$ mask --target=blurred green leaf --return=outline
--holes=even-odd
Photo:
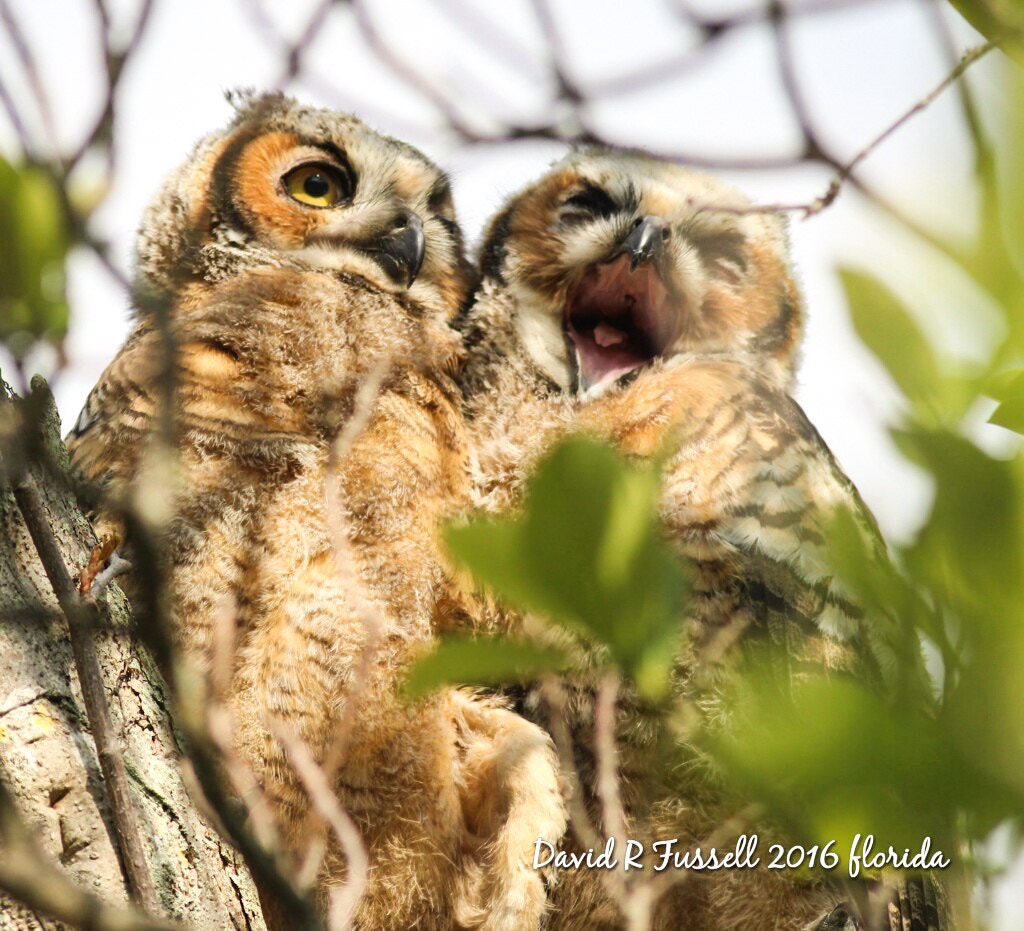
[[[989,422],[1014,431],[1020,434],[1024,434],[1024,395],[1009,398],[999,405],[989,418]]]
[[[887,555],[877,551],[854,516],[844,508],[833,513],[827,531],[829,560],[832,570],[870,621],[864,625],[865,646],[872,651],[878,667],[885,673],[896,673],[893,681],[886,679],[887,693],[922,709],[934,705],[929,689],[929,681],[923,669],[917,631],[921,631],[941,650],[945,663],[955,665],[957,660],[941,615],[932,601],[924,596],[914,580],[907,578]],[[892,655],[897,657],[898,667],[892,671]]]
[[[60,346],[68,325],[68,309],[65,292],[64,265],[70,240],[57,190],[47,174],[34,166],[15,167],[0,158],[0,338],[16,358],[23,358],[35,341],[45,340]]]
[[[560,669],[566,664],[566,657],[557,649],[504,638],[484,638],[454,637],[445,639],[432,651],[414,662],[405,681],[404,690],[411,697],[419,697],[443,685],[498,685],[528,681],[548,672]]]
[[[1024,397],[1024,369],[1013,369],[992,374],[985,382],[982,389],[986,395],[998,401],[1006,401],[1016,397]]]
[[[855,328],[860,338],[877,357],[907,397],[916,404],[933,403],[942,383],[939,369],[929,343],[902,303],[890,290],[873,277],[845,268],[839,272]]]
[[[528,487],[523,515],[517,519],[477,521],[448,529],[445,540],[454,559],[472,571],[476,578],[512,605],[566,623],[607,645],[614,660],[634,679],[640,692],[651,698],[664,693],[679,634],[686,587],[681,561],[662,536],[657,514],[659,483],[655,466],[632,467],[606,445],[584,437],[572,437],[559,444],[541,464]]]
[[[913,547],[906,551],[920,577],[933,583],[933,588],[952,598],[958,614],[998,605],[1018,598],[1024,574],[1022,542],[1020,469],[1014,463],[993,459],[969,441],[948,431],[918,429],[894,430],[892,435],[905,455],[928,470],[936,481],[935,499],[930,516]]]
[[[815,678],[796,684],[789,701],[773,685],[750,674],[736,712],[737,724],[727,736],[718,739],[717,753],[741,779],[791,823],[820,842],[835,838],[837,852],[845,856],[856,833],[874,833],[882,847],[919,847],[924,836],[945,842],[953,831],[951,807],[958,798],[959,784],[949,779],[948,758],[940,732],[933,721],[902,706],[893,707],[853,682]]]
[[[1016,288],[1009,296],[1014,302],[1011,310],[1016,311],[1013,317],[1017,319],[1024,297],[1024,284],[1022,272],[1024,268],[1024,210],[1024,113],[1019,105],[1010,108],[1009,151],[1005,160],[1006,170],[1002,183],[1002,198],[1003,232],[1008,241],[1008,249],[1016,264],[1016,268],[1006,268],[1008,274],[1014,273]],[[1006,75],[1008,99],[1019,102],[1024,96],[1024,74],[1021,69],[1008,69]],[[1024,41],[1019,40],[1016,48],[1024,65]],[[1017,4],[1021,7],[1021,20],[1024,21],[1024,1]]]
[[[1005,44],[1005,49],[1019,64],[1024,65],[1024,55],[1021,48],[1020,34],[1024,27],[1024,4],[1017,0],[949,0],[950,4],[973,28],[987,39],[995,41],[1003,40],[1009,33],[1016,33],[1016,39]]]

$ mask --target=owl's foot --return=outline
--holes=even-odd
[[[79,593],[93,599],[98,598],[113,579],[131,569],[131,563],[117,552],[118,540],[116,536],[105,536],[92,549],[87,565],[82,569],[79,580]]]
[[[862,931],[863,927],[856,913],[848,903],[841,903],[834,908],[814,926],[814,931]]]

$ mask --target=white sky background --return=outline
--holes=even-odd
[[[848,188],[824,214],[791,224],[793,252],[807,302],[807,331],[798,398],[892,539],[907,539],[926,510],[930,493],[926,479],[896,453],[884,426],[899,410],[899,396],[884,372],[854,336],[834,270],[841,263],[873,272],[902,294],[940,348],[955,355],[977,356],[996,335],[991,314],[967,285]],[[273,37],[254,23],[251,4],[240,0],[160,0],[139,53],[130,64],[118,100],[116,185],[95,219],[95,231],[112,242],[115,261],[128,272],[135,227],[146,202],[199,136],[227,122],[231,114],[221,92],[237,86],[276,86],[283,68]],[[876,0],[861,6],[801,17],[792,33],[798,76],[824,141],[842,157],[850,157],[942,79],[950,67],[937,44],[924,0]],[[768,29],[746,27],[729,36],[700,63],[669,82],[604,100],[588,110],[595,129],[617,142],[731,158],[789,154],[800,138],[782,90]],[[528,0],[370,0],[369,13],[396,52],[465,105],[465,117],[484,130],[493,128],[493,115],[523,123],[545,119],[550,87],[541,33]],[[440,131],[441,117],[364,46],[347,7],[334,10],[304,59],[317,79],[290,88],[308,102],[353,110],[372,125],[414,143],[451,172],[458,212],[471,244],[504,197],[542,172],[563,147],[535,141],[484,147],[461,147]],[[973,217],[968,146],[955,93],[950,90],[870,156],[861,173],[886,197],[939,233],[967,233]],[[554,9],[574,75],[584,85],[672,55],[696,39],[670,12],[673,0],[554,0]],[[63,145],[72,150],[93,123],[103,96],[94,5],[83,0],[10,0],[38,57]],[[93,257],[83,254],[71,263],[69,365],[54,387],[65,426],[74,422],[87,393],[124,339],[129,319],[127,298]],[[758,201],[804,203],[823,193],[831,176],[825,169],[803,168],[769,172],[722,173]],[[971,68],[970,79],[987,113],[997,113],[1013,104],[1001,96],[998,53]],[[265,2],[279,34],[292,37],[305,22],[314,0]],[[1024,929],[1019,884],[1000,893],[992,928]],[[474,40],[456,12],[465,6],[490,23],[501,49]],[[0,72],[20,100],[25,94],[5,32],[0,28]],[[985,424],[982,411],[977,436],[988,447],[1007,448],[1008,433]],[[126,34],[138,0],[110,0],[115,22]],[[752,3],[704,0],[690,4],[714,16]],[[0,150],[9,157],[18,152],[12,129],[0,115]],[[981,39],[950,14],[959,50]]]

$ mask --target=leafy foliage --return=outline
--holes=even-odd
[[[901,452],[933,478],[934,496],[930,510],[912,541],[892,549],[890,561],[874,559],[847,514],[836,516],[830,538],[833,569],[866,613],[895,632],[895,688],[884,693],[854,682],[820,677],[796,683],[788,696],[748,667],[732,688],[733,724],[705,739],[723,772],[811,842],[836,841],[836,850],[848,850],[855,834],[874,833],[883,845],[918,850],[925,837],[965,864],[996,826],[1011,826],[1015,837],[1024,836],[1024,466],[1021,455],[994,454],[977,440],[977,411],[997,401],[989,422],[1024,434],[1024,224],[1024,116],[1019,119],[999,173],[985,139],[976,138],[980,217],[978,238],[969,248],[939,240],[936,261],[954,262],[1001,310],[1005,335],[986,363],[969,368],[936,352],[916,317],[881,280],[846,267],[839,272],[856,330],[906,398],[903,412],[890,431]],[[453,557],[508,603],[565,624],[606,646],[608,656],[648,694],[663,696],[683,603],[683,575],[657,529],[657,468],[635,469],[592,441],[573,438],[552,452],[532,481],[521,517],[473,522],[447,532]],[[506,648],[492,643],[458,647],[460,681],[491,681],[504,670],[486,659]],[[1017,76],[1009,99],[1023,99],[1024,80]],[[960,922],[969,922],[967,898],[960,898]]]
[[[416,662],[405,680],[405,693],[413,698],[421,696],[442,685],[460,684],[499,685],[515,682],[527,682],[545,673],[558,670],[566,665],[567,657],[557,649],[501,637],[485,638],[453,637],[441,642],[439,646]]]
[[[685,576],[678,557],[663,538],[657,518],[658,476],[656,464],[632,467],[606,445],[578,435],[564,440],[547,455],[529,484],[521,517],[477,520],[447,529],[446,540],[452,557],[501,598],[514,607],[558,621],[607,648],[610,658],[633,679],[641,695],[657,699],[665,694],[680,629],[679,620],[687,590]],[[499,666],[493,659],[504,647],[510,657],[523,647],[481,640],[475,644],[443,645],[440,650],[457,657],[466,682],[490,681],[473,672],[474,662],[492,674]],[[438,661],[433,658],[418,665],[412,674],[415,684],[431,681],[428,672]]]
[[[68,307],[65,294],[64,263],[70,242],[56,187],[45,172],[33,166],[14,167],[0,157],[0,338],[17,359],[22,359],[36,341],[44,340],[60,346],[68,325]]]

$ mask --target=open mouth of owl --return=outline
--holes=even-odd
[[[576,352],[580,389],[584,391],[611,382],[652,362],[669,348],[678,334],[680,314],[677,304],[659,277],[653,263],[645,263],[630,271],[630,256],[623,255],[609,262],[591,267],[567,300],[564,321],[565,331]]]

